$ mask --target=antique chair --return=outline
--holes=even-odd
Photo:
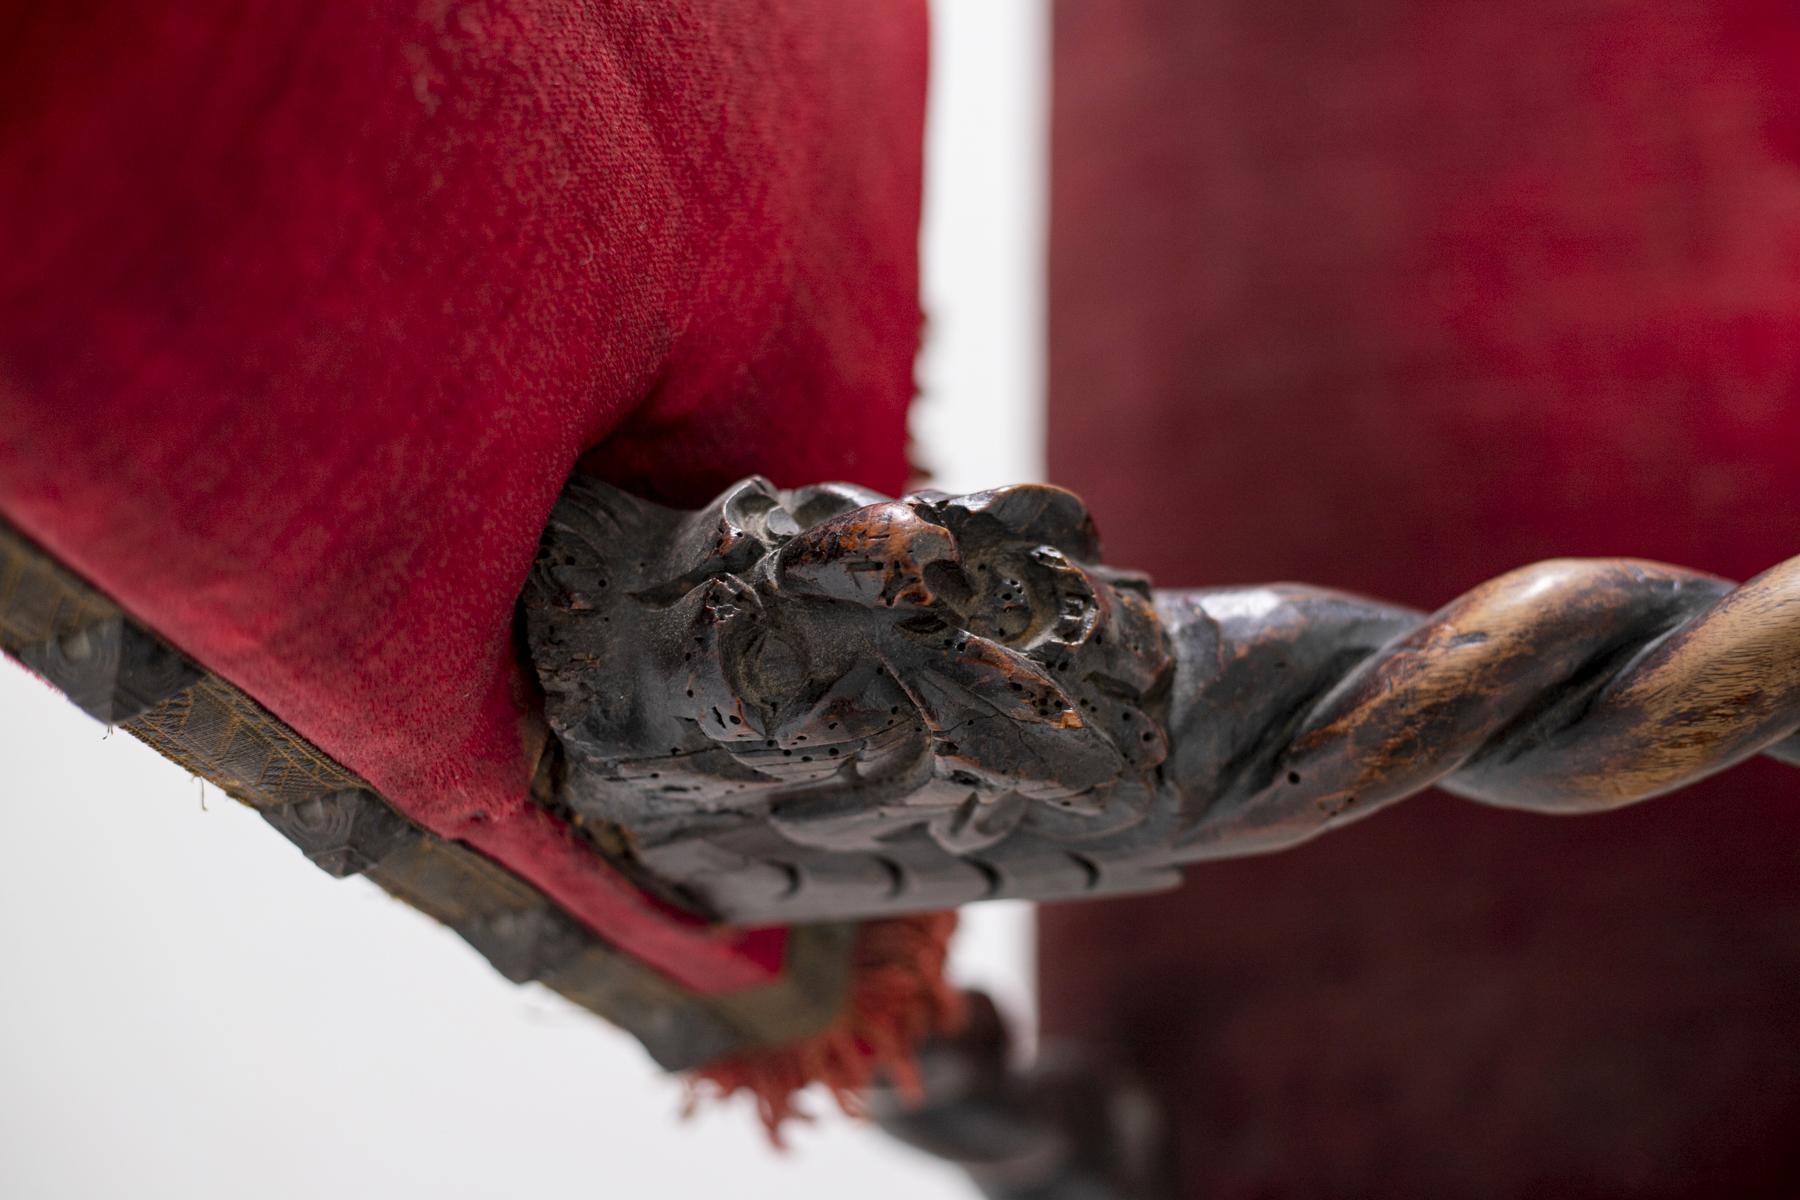
[[[913,1143],[964,1162],[996,1197],[1396,1191],[1467,1194],[1775,1187],[1790,1170],[1795,888],[1779,795],[1800,752],[1800,587],[1793,509],[1794,122],[1779,100],[1792,19],[1665,5],[1631,14],[1547,8],[1523,40],[1490,11],[1058,4],[1052,266],[1052,473],[1088,496],[1030,485],[959,497],[907,488],[904,423],[920,317],[915,288],[924,23],[918,3],[685,4],[340,10],[278,4],[244,25],[224,6],[20,12],[0,77],[0,646],[72,697],[250,805],[332,875],[363,874],[452,927],[513,981],[538,981],[633,1032],[660,1063],[754,1095],[777,1130],[798,1087],[824,1081]],[[988,898],[1087,899],[1168,888],[1174,895],[1046,910],[1043,1003],[1052,1049],[1021,1073],[991,1008],[941,977],[955,906]],[[1491,807],[1422,799],[1321,844],[1265,859],[1435,785]],[[1661,795],[1737,767],[1679,799],[1581,823],[1542,820]]]

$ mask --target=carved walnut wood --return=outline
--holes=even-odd
[[[1078,498],[1054,487],[1022,486],[964,496],[925,492],[894,500],[841,484],[784,492],[751,478],[696,513],[661,508],[591,479],[575,478],[556,509],[524,601],[529,646],[565,756],[553,801],[644,880],[714,915],[740,922],[787,922],[936,908],[984,898],[1082,896],[1172,885],[1182,863],[1291,846],[1432,785],[1484,802],[1559,812],[1599,810],[1665,793],[1762,751],[1800,762],[1800,558],[1742,586],[1661,564],[1620,560],[1545,562],[1490,581],[1432,615],[1301,585],[1153,593],[1145,578],[1100,566],[1095,530]]]

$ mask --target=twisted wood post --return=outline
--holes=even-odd
[[[1185,689],[1178,676],[1172,720],[1179,748],[1171,766],[1197,813],[1189,834],[1201,857],[1286,846],[1435,785],[1466,798],[1509,807],[1563,813],[1604,810],[1667,793],[1759,753],[1800,762],[1800,561],[1793,558],[1740,587],[1699,572],[1634,560],[1555,560],[1521,568],[1479,586],[1429,616],[1306,587],[1168,594],[1158,607],[1193,668]]]

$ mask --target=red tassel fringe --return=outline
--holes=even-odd
[[[782,1147],[781,1127],[790,1120],[811,1120],[796,1104],[798,1094],[811,1084],[824,1083],[845,1113],[861,1115],[860,1095],[879,1072],[886,1072],[902,1092],[918,1092],[914,1047],[925,1037],[955,1029],[962,1016],[959,994],[945,981],[944,966],[956,918],[953,911],[864,922],[853,949],[853,975],[844,1012],[829,1029],[790,1045],[729,1057],[698,1070],[690,1081],[689,1111],[708,1093],[720,1100],[744,1091],[754,1097],[763,1124],[775,1146]]]

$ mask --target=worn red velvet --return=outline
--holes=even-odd
[[[608,477],[661,498],[692,501],[751,471],[790,485],[836,476],[891,490],[904,483],[904,417],[919,319],[915,285],[925,38],[922,0],[704,0],[331,3],[128,2],[0,5],[0,513],[440,833],[464,839],[548,890],[598,931],[699,988],[726,988],[767,978],[780,935],[719,941],[659,911],[583,852],[524,796],[541,736],[513,640],[513,606],[551,502],[580,455]]]
[[[1552,554],[1642,554],[1742,578],[1800,551],[1800,8],[1713,0],[1283,3],[1243,0],[1059,0],[1055,31],[1051,293],[1051,470],[1093,503],[1111,557],[1177,585],[1299,578],[1431,607],[1488,575]],[[1291,854],[1197,868],[1176,896],[1044,911],[1041,958],[1046,1032],[1124,1045],[1172,1107],[1188,1196],[1793,1196],[1800,1173],[1800,775],[1755,763],[1687,793],[1609,816],[1549,820],[1427,795]]]

